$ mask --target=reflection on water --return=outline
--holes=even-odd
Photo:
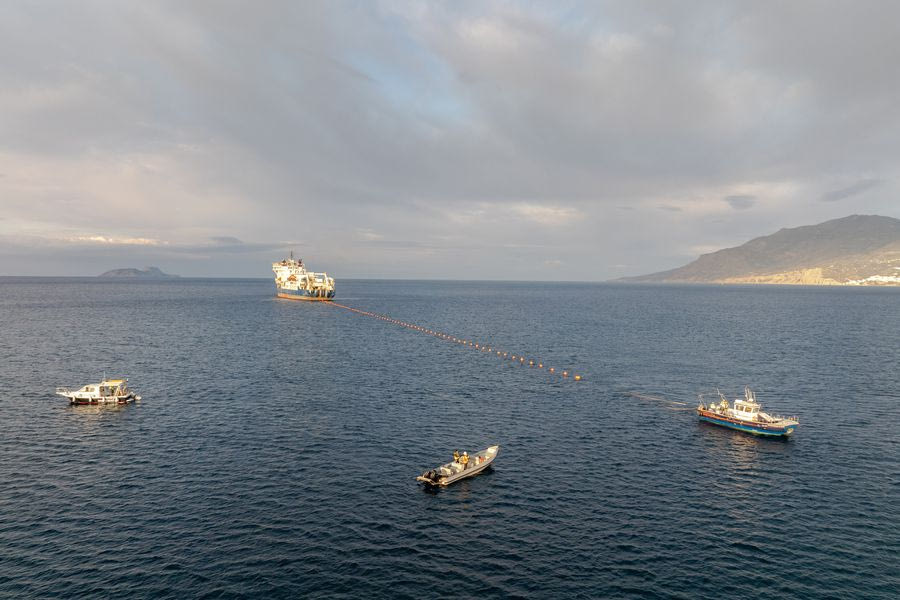
[[[72,419],[70,423],[74,425],[74,429],[68,429],[71,434],[80,436],[82,442],[105,445],[111,443],[108,439],[102,443],[97,441],[111,436],[115,440],[119,440],[123,434],[117,429],[117,424],[132,411],[137,410],[137,407],[126,404],[111,404],[81,405],[67,405],[62,408],[63,414]]]
[[[82,405],[69,405],[67,408],[76,414],[103,414],[113,412],[118,412],[125,409],[128,405],[124,404],[106,403],[108,404]]]
[[[440,492],[440,488],[437,486],[421,484],[420,487],[422,492],[428,495],[435,496]]]
[[[715,498],[712,502],[724,510],[729,518],[744,525],[758,525],[766,518],[765,507],[759,506],[758,493],[760,482],[771,478],[773,456],[792,454],[792,445],[784,438],[766,438],[698,421],[697,430],[710,445],[708,463],[718,475],[716,485],[707,490]]]

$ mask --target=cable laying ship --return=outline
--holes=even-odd
[[[276,293],[277,297],[298,300],[321,301],[332,301],[335,294],[335,282],[333,278],[328,277],[327,273],[307,272],[302,259],[294,259],[292,251],[289,258],[272,264],[275,277]]]

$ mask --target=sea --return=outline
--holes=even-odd
[[[479,349],[334,305],[276,299],[270,279],[186,279],[147,281],[0,278],[0,597],[19,598],[885,598],[900,598],[900,289],[504,282],[339,280],[337,302],[479,344]],[[799,416],[800,426],[790,440],[764,439],[697,421],[697,395],[739,397],[748,384],[768,412]],[[487,472],[436,491],[416,483],[415,476],[450,459],[453,450],[475,451],[499,443],[500,454]],[[142,401],[119,407],[72,407],[54,389],[99,382],[102,377],[126,377]]]

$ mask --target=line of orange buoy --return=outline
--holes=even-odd
[[[370,317],[403,327],[482,352],[491,354],[503,359],[508,359],[522,366],[526,364],[530,367],[544,370],[551,374],[558,375],[565,379],[570,379],[576,381],[583,381],[583,375],[571,372],[567,369],[560,371],[554,367],[546,366],[542,361],[519,354],[514,354],[484,343],[466,339],[423,327],[418,325],[393,318],[389,316],[370,312],[333,302],[326,303],[361,315]]]

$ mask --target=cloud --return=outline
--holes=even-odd
[[[455,206],[441,209],[446,218],[454,222],[470,226],[478,224],[489,225],[495,229],[511,222],[517,222],[527,224],[536,224],[553,228],[562,226],[577,221],[585,215],[576,207],[524,202],[491,201],[474,203],[459,203]]]
[[[243,242],[239,240],[235,243],[215,240],[211,243],[191,244],[190,243],[168,244],[166,248],[169,255],[197,256],[213,256],[229,254],[236,255],[273,254],[304,246],[299,243],[286,241],[266,242]],[[227,240],[229,236],[224,236]]]
[[[571,207],[551,206],[532,204],[518,204],[510,207],[512,213],[527,220],[544,225],[553,226],[558,226],[563,225],[577,219],[580,215],[579,211]]]
[[[384,235],[380,234],[373,230],[368,228],[357,228],[356,233],[359,240],[367,242],[381,241],[384,240]]]
[[[65,241],[76,243],[83,243],[118,246],[159,246],[166,245],[167,242],[156,239],[140,238],[118,237],[99,235],[84,235],[67,238]]]
[[[235,237],[231,236],[211,236],[210,240],[218,244],[229,245],[240,245],[244,243],[241,240]]]
[[[900,55],[894,24],[900,19],[900,4],[847,4],[821,10],[814,4],[699,3],[675,8],[663,3],[585,3],[562,7],[537,3],[421,3],[417,2],[212,4],[169,1],[134,3],[95,0],[78,4],[7,3],[0,5],[0,55],[14,58],[0,72],[0,235],[59,240],[98,236],[119,242],[68,241],[80,260],[127,255],[180,273],[253,275],[290,240],[303,240],[305,256],[348,274],[523,277],[545,247],[561,260],[560,278],[604,278],[591,256],[656,271],[692,241],[715,236],[718,244],[842,216],[840,199],[855,198],[854,212],[897,214],[895,181],[900,181],[900,79],[892,76]],[[12,243],[0,252],[0,272],[40,267]],[[480,239],[494,250],[488,257],[469,252]],[[861,172],[870,178],[821,195],[838,181],[855,182]],[[400,248],[422,249],[406,261]]]
[[[821,200],[825,202],[835,202],[859,195],[877,186],[881,185],[883,181],[879,179],[863,179],[847,187],[827,192],[821,196]]]
[[[746,210],[752,207],[756,202],[756,197],[752,195],[729,195],[722,199],[736,210]]]

